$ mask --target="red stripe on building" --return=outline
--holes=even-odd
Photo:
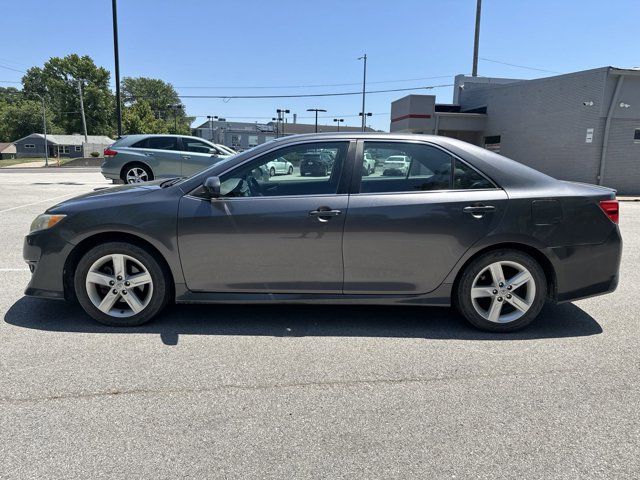
[[[405,119],[414,118],[423,119],[427,119],[432,117],[432,115],[428,114],[408,114],[392,119],[391,122],[393,122],[400,121]]]

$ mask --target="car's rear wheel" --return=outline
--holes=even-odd
[[[456,293],[456,305],[461,314],[473,325],[486,331],[501,332],[514,331],[524,327],[534,320],[545,303],[547,288],[546,278],[541,267],[535,259],[519,250],[502,249],[489,252],[479,257],[469,264],[462,273]]]
[[[292,175],[293,173],[293,166],[290,166],[288,169],[288,175]]]
[[[140,183],[150,181],[154,179],[153,173],[149,167],[145,165],[139,164],[130,164],[124,168],[122,177],[125,183],[130,184]]]
[[[76,295],[80,304],[86,312],[98,322],[112,326],[136,326],[147,322],[162,310],[169,298],[169,281],[160,263],[155,257],[136,245],[122,242],[109,242],[92,248],[82,257],[77,266],[74,278],[74,284]]]

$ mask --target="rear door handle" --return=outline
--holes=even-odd
[[[477,215],[483,215],[484,213],[491,212],[495,211],[495,206],[491,205],[471,205],[463,208],[463,212],[468,214]]]
[[[191,159],[191,156],[187,155],[182,155],[182,158],[185,159]]]

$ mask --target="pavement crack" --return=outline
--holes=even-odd
[[[149,389],[111,389],[99,392],[75,393],[27,397],[0,397],[0,403],[11,403],[15,404],[34,403],[62,400],[89,399],[135,395],[172,395],[181,394],[185,395],[206,393],[227,390],[264,390],[294,388],[309,388],[318,387],[323,388],[361,386],[416,384],[425,384],[450,381],[458,381],[502,378],[524,376],[532,376],[562,374],[572,374],[579,373],[575,370],[552,370],[537,372],[508,372],[488,374],[454,375],[447,375],[435,377],[413,377],[393,379],[375,379],[296,382],[279,382],[259,384],[221,384],[204,388],[171,388]]]

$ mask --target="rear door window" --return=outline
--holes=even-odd
[[[443,190],[452,189],[452,168],[453,158],[447,153],[437,148],[427,145],[415,143],[389,142],[364,142],[364,157],[370,157],[375,160],[377,167],[368,176],[364,167],[360,170],[366,174],[361,178],[360,193],[420,192],[420,191]]]
[[[151,137],[147,139],[147,144],[146,148],[157,150],[179,150],[178,141],[177,137]]]

